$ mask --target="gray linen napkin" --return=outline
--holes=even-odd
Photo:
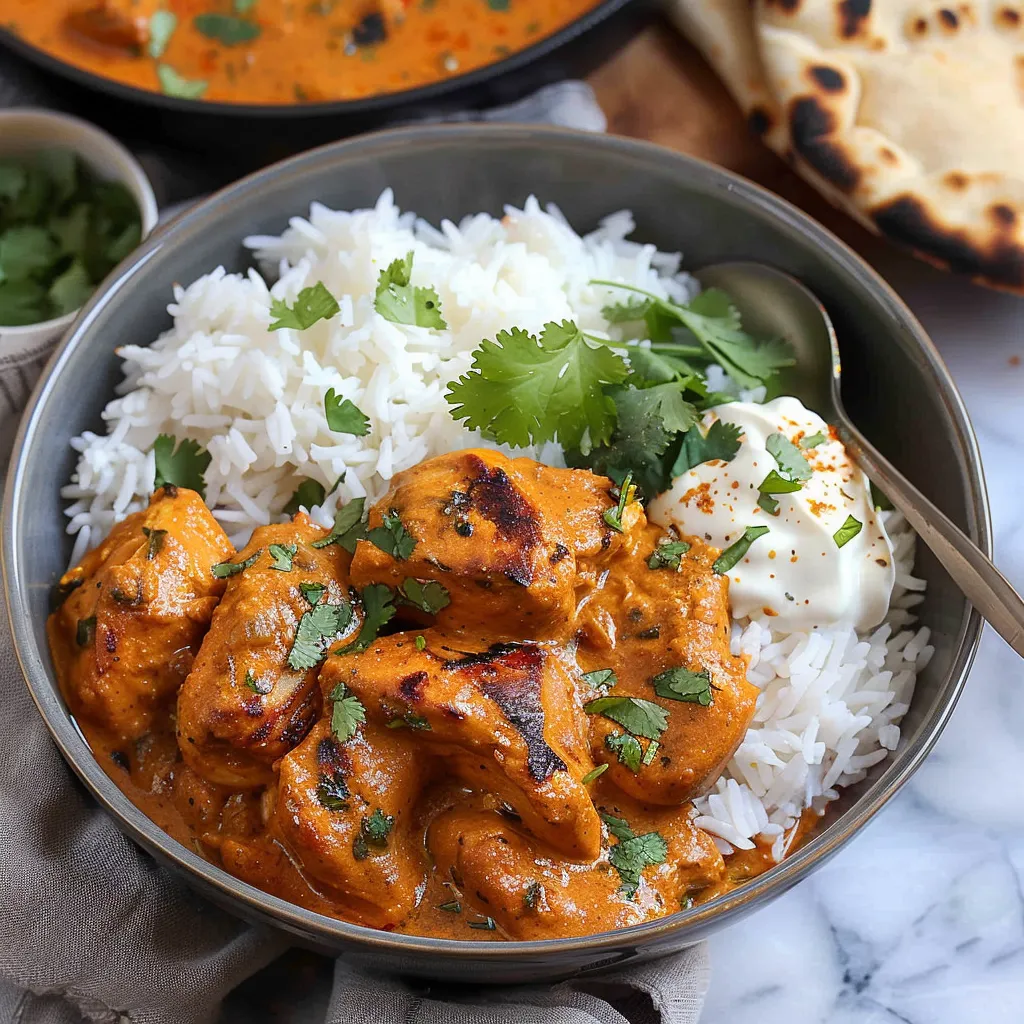
[[[657,963],[555,985],[503,988],[433,985],[358,972],[344,962],[290,949],[290,938],[271,928],[247,925],[198,898],[181,878],[161,867],[117,830],[66,766],[33,706],[13,653],[5,601],[0,594],[0,906],[0,1024],[196,1024],[246,1022],[362,1024],[697,1024],[711,973],[704,944]],[[489,120],[551,123],[602,132],[606,121],[588,86],[578,81],[551,86],[519,103],[481,115]],[[43,365],[46,353],[0,350],[0,478],[20,412]],[[0,106],[45,103],[45,84],[19,67],[15,75],[0,55]],[[188,168],[162,154],[141,151],[140,157],[154,178],[187,175]]]

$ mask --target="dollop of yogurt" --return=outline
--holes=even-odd
[[[715,460],[696,466],[675,479],[671,488],[652,502],[649,512],[653,521],[726,549],[743,537],[747,527],[767,526],[769,531],[753,541],[744,556],[727,572],[730,580],[730,601],[734,618],[769,616],[772,627],[786,632],[843,623],[865,631],[879,624],[888,610],[895,575],[892,546],[874,506],[867,477],[852,463],[824,420],[792,396],[765,403],[735,402],[707,410],[701,427],[705,433],[717,419],[742,429],[740,448],[730,462]],[[779,503],[774,515],[759,506],[760,486],[772,471],[791,478],[769,449],[769,438],[778,433],[798,448],[812,471],[797,491],[770,495]],[[853,519],[862,526],[853,536]]]

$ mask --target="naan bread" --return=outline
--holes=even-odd
[[[765,127],[764,138],[833,201],[868,226],[932,262],[998,287],[1024,290],[1024,3],[914,0],[675,0],[681,25],[720,73],[755,127]]]

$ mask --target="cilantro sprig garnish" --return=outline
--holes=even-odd
[[[624,532],[622,517],[627,506],[636,498],[636,488],[632,483],[632,473],[628,471],[618,489],[617,506],[606,510],[603,514],[603,520],[610,527],[620,533]]]
[[[324,400],[325,414],[329,429],[335,432],[350,434],[356,436],[364,436],[369,433],[370,425],[369,418],[350,399],[342,399],[336,392],[334,388],[330,388],[327,392]]]
[[[270,314],[273,319],[268,329],[274,331],[283,329],[306,330],[322,319],[327,320],[340,313],[340,308],[335,298],[322,282],[318,281],[315,285],[300,290],[292,307],[280,299],[273,299],[270,308]]]
[[[604,668],[584,673],[582,679],[594,690],[607,690],[617,685],[618,680],[617,675],[613,669],[609,668]]]
[[[658,739],[668,724],[668,712],[658,704],[641,698],[609,695],[597,698],[585,704],[583,709],[590,714],[599,714],[617,723],[635,736],[650,739]]]
[[[381,628],[391,620],[396,613],[394,594],[390,587],[383,584],[373,583],[364,588],[360,596],[363,611],[364,621],[355,640],[343,648],[334,652],[338,656],[356,653],[366,650],[376,638]]]
[[[652,678],[652,684],[657,695],[666,699],[698,704],[705,707],[711,706],[713,700],[712,687],[709,673],[705,671],[695,672],[682,667],[676,667],[662,672]]]
[[[442,330],[448,327],[442,315],[440,300],[435,289],[431,287],[416,287],[411,285],[411,277],[414,255],[411,250],[404,258],[394,260],[388,267],[380,272],[376,289],[374,305],[376,311],[386,320],[395,323]]]
[[[304,613],[299,622],[288,658],[288,665],[295,671],[312,669],[322,660],[330,643],[346,629],[352,620],[353,612],[351,605],[347,601],[340,604],[317,603],[311,610]]]
[[[254,565],[262,553],[262,547],[252,555],[243,561],[237,562],[226,561],[213,565],[211,570],[213,575],[218,578],[226,578],[242,572]]]
[[[443,585],[436,581],[422,581],[411,577],[405,579],[399,590],[400,598],[406,603],[428,614],[435,615],[451,603],[450,593]]]
[[[616,753],[619,761],[635,773],[640,768],[643,751],[637,738],[629,733],[616,731],[605,736],[605,744],[608,749]]]
[[[746,554],[754,541],[771,531],[767,526],[746,527],[743,535],[735,542],[723,551],[715,561],[712,568],[715,573],[724,574],[731,570]]]
[[[179,443],[174,435],[160,434],[155,441],[153,447],[155,473],[154,487],[158,489],[168,484],[193,490],[205,499],[205,486],[204,475],[212,460],[212,456],[197,441],[186,438]]]
[[[271,544],[267,550],[272,559],[271,569],[288,572],[292,571],[292,562],[298,550],[297,544]]]
[[[476,351],[470,371],[450,384],[446,396],[453,417],[496,441],[518,447],[558,440],[565,448],[591,447],[609,442],[616,419],[615,401],[604,391],[605,386],[621,384],[630,372],[624,359],[604,345],[589,342],[574,322],[547,323],[538,337],[518,328],[499,332],[494,341],[484,340]]]
[[[652,570],[669,569],[678,571],[681,566],[682,556],[690,550],[691,544],[686,541],[661,541],[649,557],[647,561],[648,568]]]
[[[371,854],[371,848],[382,850],[386,848],[388,838],[393,828],[395,820],[394,816],[384,814],[382,810],[378,808],[369,816],[363,816],[360,826],[360,830],[353,842],[353,854],[356,860],[364,860]]]
[[[803,452],[782,433],[776,432],[769,435],[766,440],[766,448],[776,461],[780,470],[789,480],[802,482],[811,478],[813,471]]]
[[[397,560],[407,560],[411,555],[417,543],[416,539],[404,526],[398,512],[393,509],[383,515],[381,526],[368,530],[365,538],[374,545]]]
[[[332,706],[331,711],[331,732],[339,742],[345,742],[353,737],[357,731],[359,726],[366,721],[365,708],[360,699],[350,692],[343,682],[339,682],[333,687],[328,696]]]
[[[599,812],[602,819],[617,842],[609,851],[609,863],[617,870],[621,881],[620,890],[629,898],[633,898],[638,890],[644,868],[664,863],[668,853],[667,843],[658,832],[653,831],[637,836],[626,820]]]
[[[356,498],[337,510],[332,530],[328,535],[312,543],[312,547],[319,549],[338,543],[350,553],[354,553],[357,541],[367,537],[364,517],[365,505],[365,498]]]

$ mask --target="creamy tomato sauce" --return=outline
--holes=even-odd
[[[554,33],[596,6],[598,0],[366,0],[356,3],[333,0],[130,0],[5,0],[4,27],[58,59],[129,86],[191,98],[237,103],[280,104],[350,100],[425,85],[494,63]]]

